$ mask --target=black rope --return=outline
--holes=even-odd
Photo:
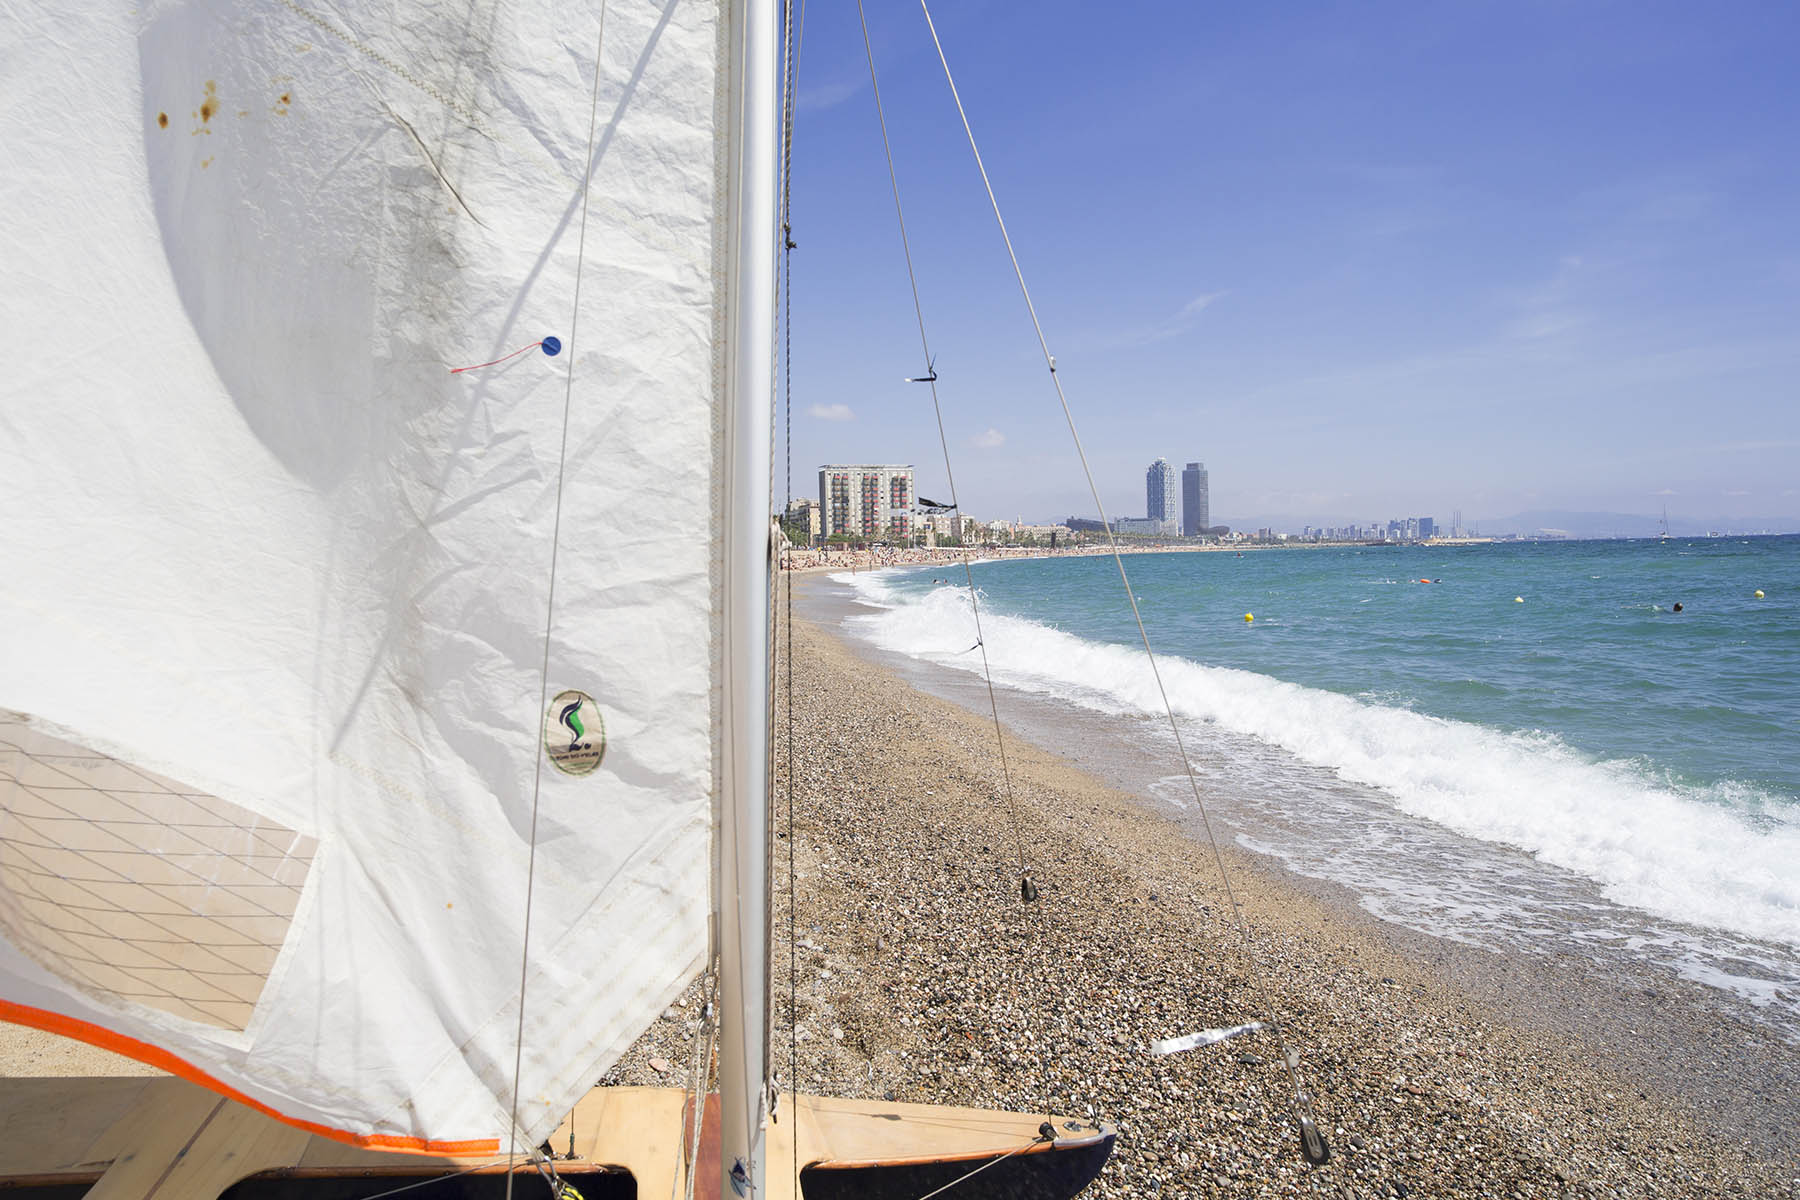
[[[791,511],[793,501],[791,251],[798,247],[793,237],[791,203],[793,126],[796,102],[799,41],[804,29],[804,0],[800,4],[797,23],[793,0],[785,0],[783,6],[784,80],[780,210],[781,242],[782,359],[784,428],[784,515]],[[783,570],[783,652],[785,728],[785,794],[788,886],[789,982],[789,1087],[792,1098],[791,1126],[792,1174],[795,1195],[800,1192],[797,1048],[798,1044],[797,981],[797,919],[793,673],[793,575]],[[773,1112],[779,1101],[778,1086],[770,1108]]]

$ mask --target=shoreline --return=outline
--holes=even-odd
[[[1087,1196],[1281,1196],[1387,1197],[1794,1196],[1800,1162],[1791,1137],[1728,1136],[1735,1097],[1721,1093],[1707,1113],[1575,1029],[1520,1019],[1456,966],[1453,949],[1362,912],[1344,888],[1305,879],[1233,843],[1219,847],[1255,942],[1252,954],[1240,942],[1211,854],[1180,822],[1006,727],[1011,806],[987,717],[919,690],[836,632],[802,619],[793,625],[793,842],[787,840],[789,772],[773,779],[772,1061],[784,1086],[812,1093],[1094,1116],[1119,1127],[1115,1156]],[[1266,1032],[1160,1059],[1148,1055],[1149,1041],[1242,1022],[1273,1011],[1287,1033],[1335,1157],[1323,1170],[1305,1167],[1296,1151],[1279,1048]],[[604,1082],[681,1086],[703,1033],[697,984],[607,1072]],[[155,1073],[151,1068],[27,1029],[0,1040],[0,1074]],[[1729,1028],[1697,1031],[1754,1092],[1760,1066]],[[1526,1001],[1558,965],[1510,963],[1510,988]],[[1042,897],[1029,907],[1019,901],[1016,845],[1030,864]],[[1651,995],[1635,1015],[1647,1028],[1667,1017]],[[776,746],[786,752],[790,713],[777,711]],[[791,845],[799,905],[786,885]]]
[[[796,981],[788,976],[787,840],[775,840],[774,1062],[788,1087],[790,1055],[800,1091],[1092,1116],[1119,1126],[1119,1146],[1091,1195],[1594,1196],[1792,1196],[1792,1142],[1722,1134],[1731,1113],[1707,1113],[1574,1031],[1519,1018],[1447,962],[1433,940],[1363,913],[1343,889],[1292,876],[1277,863],[1231,844],[1219,847],[1256,944],[1241,944],[1208,847],[1169,817],[1007,729],[1006,743],[1019,838],[1042,894],[1034,906],[1019,902],[1014,836],[988,718],[918,690],[836,633],[799,619],[794,626]],[[1278,1044],[1266,1033],[1159,1059],[1148,1055],[1149,1041],[1246,1021],[1273,1011],[1287,1031],[1335,1158],[1318,1171],[1299,1160]],[[607,1082],[678,1083],[699,1021],[697,988],[608,1073]],[[785,778],[773,793],[777,833],[786,831]],[[788,988],[795,986],[798,1043],[789,1044]],[[1519,971],[1512,988],[1530,996],[1533,972]],[[1659,1019],[1652,997],[1640,1017]]]
[[[1291,791],[1233,767],[1234,755],[1262,753],[1238,736],[1189,729],[1189,755],[1216,830],[1243,853],[1250,868],[1329,907],[1336,917],[1428,969],[1506,1024],[1580,1041],[1590,1052],[1685,1107],[1718,1137],[1752,1146],[1786,1147],[1800,1118],[1800,1040],[1780,1003],[1767,1008],[1717,977],[1708,982],[1708,967],[1758,975],[1758,951],[1785,957],[1782,945],[1640,912],[1607,899],[1598,884],[1577,875],[1562,883],[1530,854],[1424,823],[1428,836],[1397,831],[1418,859],[1416,880],[1428,890],[1453,887],[1460,867],[1471,871],[1475,896],[1498,874],[1565,888],[1545,909],[1515,915],[1525,929],[1537,920],[1551,923],[1524,940],[1497,930],[1415,923],[1383,903],[1408,894],[1406,887],[1360,891],[1356,872],[1325,867],[1336,854],[1359,858],[1355,833],[1291,854],[1283,850],[1284,824],[1306,825],[1347,815],[1347,809],[1312,810],[1306,785]],[[999,704],[1009,747],[1016,738],[1077,762],[1090,779],[1127,796],[1151,817],[1171,823],[1192,843],[1207,846],[1201,815],[1185,801],[1169,802],[1163,785],[1184,778],[1161,720],[1151,721],[1150,738],[1137,720],[1102,714],[1043,693],[1000,686]],[[834,588],[814,584],[801,587],[795,609],[858,657],[926,694],[957,705],[991,730],[990,700],[980,676],[879,648],[838,625],[865,610]],[[1407,868],[1390,854],[1371,870],[1379,881]],[[1364,830],[1378,856],[1395,826]],[[1625,950],[1632,939],[1643,935],[1661,941],[1657,950]]]
[[[885,548],[881,550],[828,550],[788,547],[781,556],[781,571],[801,576],[827,571],[863,571],[936,565],[952,567],[962,565],[965,548],[947,547]],[[1117,546],[1120,556],[1158,554],[1274,552],[1299,550],[1436,548],[1496,544],[1493,538],[1436,538],[1422,542],[1315,542],[1311,541],[1136,545],[1128,542]],[[1113,557],[1113,547],[1104,543],[1089,543],[1066,548],[999,546],[978,548],[968,561],[971,565],[990,562],[1075,557]]]

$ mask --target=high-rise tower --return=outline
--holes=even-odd
[[[818,468],[821,533],[827,539],[840,533],[863,539],[893,538],[905,541],[912,534],[913,474],[912,465],[828,465]]]
[[[1146,474],[1146,515],[1147,519],[1173,522],[1178,518],[1176,479],[1174,468],[1164,459],[1158,458],[1149,467]]]
[[[1209,475],[1202,462],[1188,462],[1182,474],[1182,536],[1203,536],[1210,526]]]

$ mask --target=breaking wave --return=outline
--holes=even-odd
[[[1674,919],[1800,946],[1800,831],[1791,804],[1739,784],[1692,787],[1662,778],[1638,762],[1595,759],[1547,732],[1507,732],[1172,656],[1158,656],[1163,682],[1177,717],[1246,734],[1384,795],[1397,809],[1475,838],[1510,845],[1596,881],[1610,900]],[[1162,715],[1156,682],[1141,651],[1088,640],[1037,622],[994,612],[983,606],[984,645],[997,683],[1111,714]],[[955,669],[980,672],[971,611],[963,590],[945,586],[920,594],[899,591],[879,575],[837,576],[868,610],[849,619],[853,630],[884,650]]]

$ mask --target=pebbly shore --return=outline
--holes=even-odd
[[[1082,773],[1080,766],[1009,737],[1010,803],[990,722],[913,689],[818,628],[798,621],[793,629],[793,711],[776,722],[777,756],[792,746],[793,841],[788,841],[787,772],[775,787],[775,1063],[803,1092],[1092,1116],[1120,1130],[1115,1154],[1089,1195],[1107,1196],[1606,1197],[1799,1196],[1795,1147],[1730,1138],[1572,1036],[1509,1021],[1397,943],[1230,845],[1222,853],[1254,950],[1239,936],[1211,849],[1136,800]],[[1273,1015],[1282,1024],[1334,1156],[1324,1168],[1307,1167],[1298,1152],[1282,1055],[1268,1032],[1158,1059],[1150,1041]],[[703,1036],[697,987],[657,1023],[608,1076],[607,1082],[680,1083]],[[1020,853],[1041,890],[1035,904],[1020,902]],[[789,939],[789,850],[797,903]]]
[[[774,798],[774,1063],[802,1092],[1096,1117],[1120,1130],[1114,1156],[1088,1195],[1111,1197],[1800,1197],[1800,1152],[1794,1139],[1729,1133],[1746,1123],[1690,1107],[1576,1033],[1514,1018],[1425,952],[1418,938],[1384,936],[1374,922],[1227,844],[1221,852],[1253,940],[1253,956],[1239,937],[1211,850],[1132,796],[1106,786],[1069,761],[1007,736],[1010,801],[990,721],[912,688],[815,625],[793,625],[793,712],[778,711]],[[1156,1059],[1150,1041],[1272,1015],[1282,1023],[1334,1155],[1323,1169],[1300,1160],[1280,1053],[1267,1032]],[[602,1082],[682,1085],[706,1044],[698,983],[633,1046]],[[0,1075],[154,1073],[154,1069],[30,1029],[0,1029]],[[1021,852],[1041,890],[1029,906],[1017,892]]]

